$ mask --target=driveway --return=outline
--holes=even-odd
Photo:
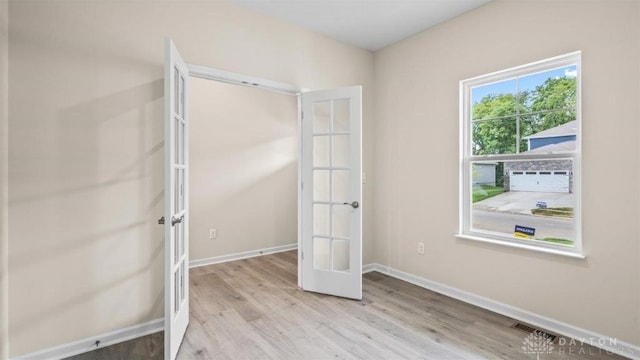
[[[473,209],[487,211],[531,215],[531,209],[535,209],[537,201],[543,201],[547,203],[547,207],[574,207],[574,195],[569,193],[555,193],[533,192],[527,192],[509,191],[473,204]]]

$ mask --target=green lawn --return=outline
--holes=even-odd
[[[495,196],[504,192],[504,188],[495,186],[487,185],[473,185],[473,203]]]
[[[532,209],[531,212],[533,214],[546,216],[557,217],[562,217],[573,218],[573,207],[554,207],[552,208],[540,208]]]
[[[573,246],[574,244],[574,242],[572,240],[559,238],[555,238],[547,237],[548,238],[539,239],[539,240],[547,242],[559,244],[564,245],[568,245]]]

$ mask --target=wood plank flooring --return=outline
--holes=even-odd
[[[297,251],[291,251],[259,257],[190,269],[190,324],[177,358],[186,360],[199,359],[386,359],[537,359],[537,354],[524,354],[523,341],[529,333],[510,327],[517,321],[375,272],[363,275],[363,301],[355,301],[302,291],[297,286]],[[145,345],[138,344],[135,352],[122,343],[119,350],[108,352],[108,348],[77,356],[72,360],[117,359],[162,359],[158,344],[162,347],[162,336],[146,337],[132,342],[143,341]],[[539,359],[625,359],[587,345],[562,346],[563,342],[556,338],[552,344],[554,351],[541,353]],[[140,347],[150,347],[148,354],[140,351]]]
[[[529,334],[511,327],[516,321],[378,273],[365,274],[363,280],[363,301],[355,301],[302,291],[297,286],[297,251],[289,251],[255,258],[191,269],[191,321],[184,341],[178,355],[179,359],[440,359],[536,359],[536,354],[525,354],[522,348],[524,339]],[[554,352],[541,354],[540,359],[624,359],[589,346],[560,346],[557,339],[553,342]]]

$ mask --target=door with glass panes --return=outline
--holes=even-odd
[[[188,165],[189,161],[188,154],[188,80],[189,72],[187,66],[171,40],[167,38],[165,46],[165,147],[164,170],[165,185],[164,200],[165,260],[164,268],[165,288],[165,359],[175,359],[189,322],[189,230]]]
[[[302,234],[302,273],[301,286],[305,290],[356,299],[362,299],[362,257],[361,252],[362,212],[361,115],[361,86],[309,92],[302,94],[302,213],[301,218]]]

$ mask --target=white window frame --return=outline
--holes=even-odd
[[[456,237],[465,239],[485,242],[573,257],[584,258],[582,236],[581,155],[582,144],[581,93],[581,51],[563,55],[504,70],[460,81],[460,136],[459,143],[460,147],[459,170],[459,229]],[[576,65],[576,109],[577,131],[576,148],[574,152],[558,154],[518,154],[473,155],[471,150],[471,123],[472,109],[471,89],[476,87],[558,68]],[[565,246],[548,242],[533,240],[524,240],[498,233],[473,230],[471,226],[472,202],[471,163],[479,161],[497,162],[519,160],[568,160],[573,160],[573,191],[575,200],[574,209],[574,246]]]

